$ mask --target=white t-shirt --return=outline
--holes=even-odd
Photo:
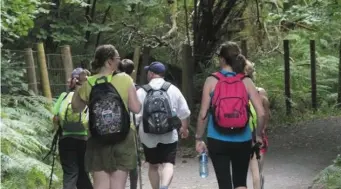
[[[142,119],[143,111],[143,104],[147,93],[144,89],[140,88],[137,92],[138,98],[142,105],[141,111],[136,115],[136,121],[139,126],[139,134],[141,142],[149,148],[155,148],[158,143],[169,144],[178,141],[178,134],[176,128],[171,132],[163,134],[153,134],[145,133],[143,129],[143,123]],[[187,119],[190,115],[190,111],[187,103],[184,97],[179,89],[175,85],[171,85],[167,91],[171,102],[171,107],[174,113],[175,111],[177,115],[181,120]],[[148,83],[153,89],[157,90],[161,88],[165,81],[163,78],[154,78]]]

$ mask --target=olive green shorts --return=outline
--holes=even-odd
[[[135,139],[135,130],[131,129],[125,140],[120,143],[113,145],[105,145],[101,144],[96,140],[94,138],[90,137],[87,143],[87,147],[85,155],[85,168],[87,172],[96,172],[100,171],[113,172],[117,170],[128,171],[136,168],[137,164],[137,153]]]

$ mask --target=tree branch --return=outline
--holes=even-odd
[[[103,17],[102,24],[104,24],[108,15],[109,12],[111,8],[111,5],[109,5],[105,12],[104,16]],[[97,36],[96,45],[95,47],[97,47],[99,44],[101,33],[100,31]]]
[[[146,34],[141,31],[134,25],[129,25],[123,22],[122,21],[122,25],[126,27],[127,28],[131,29],[136,35],[140,36],[141,39],[144,44],[144,46],[147,46],[153,48],[165,46],[170,46],[168,42],[160,37],[159,37],[155,35],[150,35]]]
[[[88,24],[91,24],[92,23],[94,19],[94,15],[96,7],[96,4],[97,0],[93,0],[92,6],[91,8],[90,17],[89,14],[90,8],[91,7],[87,6],[86,13],[86,17],[88,21]],[[88,30],[89,31],[86,31],[85,35],[85,39],[86,41],[84,47],[84,51],[86,51],[89,44],[90,38],[90,34],[92,33]],[[88,4],[90,4],[90,1],[92,0],[88,0]]]
[[[177,31],[177,24],[176,19],[178,14],[177,11],[177,1],[173,1],[170,5],[170,16],[171,24],[171,28],[166,34],[161,37],[163,39],[169,38],[173,33]]]

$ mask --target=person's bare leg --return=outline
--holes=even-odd
[[[93,174],[93,178],[94,182],[93,185],[94,189],[110,189],[110,174],[109,174],[104,171],[100,171],[98,172],[94,172]]]
[[[161,172],[161,187],[169,187],[170,183],[171,183],[173,176],[174,169],[174,165],[170,163],[164,163],[163,166],[163,168]]]
[[[256,189],[260,189],[260,179],[258,163],[257,158],[256,160],[256,156],[255,154],[251,160],[250,159],[250,164],[249,166],[252,174],[253,188]]]
[[[160,164],[149,164],[149,170],[148,172],[149,180],[153,189],[159,189],[160,187],[160,176],[158,171],[159,165]]]
[[[264,154],[261,154],[260,163],[260,174],[261,172],[260,176],[261,174],[261,180],[264,188],[264,170],[263,172],[264,168],[264,158],[265,158]]]
[[[111,173],[110,178],[110,189],[125,189],[126,184],[128,175],[128,171],[117,170],[117,171]]]

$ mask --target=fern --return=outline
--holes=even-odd
[[[51,160],[42,161],[43,156],[48,152],[50,142],[51,144],[53,126],[51,120],[52,115],[48,108],[49,102],[43,97],[38,96],[10,95],[2,95],[1,123],[0,127],[2,135],[1,142],[1,171],[2,169],[1,182],[3,188],[18,188],[22,189],[31,188],[44,188],[48,187],[51,168],[50,164]],[[58,173],[53,176],[54,184],[59,185],[60,183],[60,168],[54,173]]]

